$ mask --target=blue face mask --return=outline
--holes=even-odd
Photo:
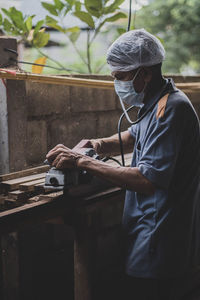
[[[133,83],[138,74],[140,70],[139,68],[133,79],[129,81],[115,80],[114,79],[114,84],[115,90],[120,99],[121,104],[122,102],[122,101],[129,105],[133,106],[132,105],[140,107],[143,105],[144,96],[144,92],[145,86],[142,92],[138,93],[136,92],[134,88]]]

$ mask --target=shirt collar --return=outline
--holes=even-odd
[[[156,104],[165,94],[170,93],[176,92],[179,90],[176,87],[172,78],[167,78],[166,77],[164,86],[154,95],[142,106],[138,113],[138,117],[139,117],[149,109],[154,103]]]

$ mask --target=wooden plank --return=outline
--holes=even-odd
[[[28,192],[28,191],[31,192],[29,191],[34,191],[34,189],[35,185],[39,184],[43,184],[45,183],[45,179],[39,179],[37,180],[36,180],[24,183],[19,185],[19,188],[20,190]]]
[[[89,79],[70,77],[61,76],[43,75],[36,74],[22,73],[16,72],[16,75],[11,74],[1,71],[0,72],[0,78],[18,80],[24,80],[42,83],[54,84],[58,85],[77,86],[89,88],[95,88],[110,89],[114,90],[114,85],[113,81],[107,80],[101,80]],[[191,82],[189,83],[177,83],[176,86],[184,91],[184,89],[191,89],[194,91],[199,92],[200,90],[200,83],[198,82]]]
[[[60,192],[54,192],[47,194],[40,195],[39,198],[40,200],[51,199],[57,199],[55,198],[59,197],[63,195],[63,191],[58,191]]]
[[[0,175],[0,182],[5,181],[6,181],[18,178],[27,176],[41,173],[45,172],[49,170],[50,166],[46,165],[42,165],[44,166],[40,166],[33,168],[27,169],[20,171],[7,174]]]
[[[28,196],[29,195],[25,192],[20,190],[14,190],[16,191],[12,191],[8,193],[8,197],[12,199],[20,201],[21,200],[25,200]]]
[[[16,72],[16,75],[14,75],[0,71],[0,78],[18,80],[23,80],[41,83],[42,83],[71,86],[78,86],[82,87],[93,88],[114,89],[114,86],[113,81],[99,80],[70,77],[59,76],[45,75],[32,74],[24,73],[20,73]]]
[[[44,184],[43,184],[39,183],[41,184],[36,184],[34,187],[34,191],[39,194],[40,193],[42,193],[46,191],[45,187],[44,189]],[[52,191],[51,189],[50,191]]]
[[[10,197],[6,197],[4,202],[4,206],[2,208],[3,211],[9,210],[20,206],[21,205],[20,202],[17,201],[17,200],[9,198]]]
[[[38,202],[40,200],[40,196],[36,196],[29,198],[27,201],[27,203],[31,203]]]
[[[16,230],[23,229],[36,224],[47,220],[53,218],[60,216],[64,216],[68,223],[69,224],[74,224],[74,215],[75,211],[83,206],[84,207],[90,206],[95,203],[99,203],[99,205],[105,205],[106,210],[106,202],[110,199],[116,203],[114,199],[119,199],[120,201],[124,199],[124,191],[119,189],[117,191],[104,193],[103,196],[99,195],[96,198],[95,194],[87,201],[83,201],[86,199],[83,197],[79,199],[74,198],[72,199],[66,195],[59,197],[55,199],[46,199],[38,201],[31,203],[27,203],[23,205],[4,211],[0,212],[0,233],[10,232]]]
[[[41,174],[37,174],[29,176],[19,178],[15,179],[12,179],[7,181],[3,181],[1,184],[2,187],[5,188],[10,191],[17,189],[19,189],[19,185],[23,183],[33,181],[33,180],[45,178],[46,173],[39,173]]]
[[[18,202],[14,199],[13,199],[6,197],[5,199],[5,203],[8,202],[8,203],[12,203],[16,204]]]

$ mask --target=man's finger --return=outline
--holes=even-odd
[[[53,158],[62,152],[66,152],[71,149],[67,148],[66,146],[65,148],[61,147],[56,148],[58,149],[52,150],[49,152],[48,153],[46,157],[48,160],[52,160],[52,158]]]
[[[58,162],[63,156],[64,153],[62,151],[61,153],[57,155],[55,159],[53,160],[52,165],[52,166],[56,166]]]
[[[48,152],[53,151],[54,151],[58,149],[59,148],[64,148],[66,147],[62,144],[58,144]]]
[[[65,150],[69,150],[69,148],[61,144],[59,144],[56,146],[47,153],[48,158],[51,154],[55,154],[53,153],[59,149]]]
[[[64,165],[66,161],[65,160],[63,157],[59,159],[56,165],[56,168],[59,169],[63,169],[64,167],[68,167]]]

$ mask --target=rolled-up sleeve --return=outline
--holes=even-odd
[[[137,126],[137,124],[136,124],[132,125],[132,126],[128,128],[129,133],[133,136],[134,140],[136,138]]]
[[[150,181],[156,185],[162,188],[168,188],[170,182],[173,175],[174,168],[176,164],[178,155],[180,151],[182,138],[184,133],[184,121],[181,120],[185,116],[181,114],[181,107],[169,107],[166,111],[164,117],[157,119],[148,130],[148,132],[137,166],[142,174]]]

